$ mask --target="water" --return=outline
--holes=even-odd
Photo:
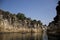
[[[24,34],[18,33],[6,33],[4,34],[0,34],[0,40],[42,40],[42,35],[39,33],[31,33],[33,34],[29,33]]]
[[[48,40],[60,40],[60,36],[48,36]]]
[[[43,37],[43,40],[48,40],[48,35],[47,37],[46,31],[44,31],[43,35],[42,39]]]
[[[38,33],[28,33],[24,34],[18,33],[7,33],[1,34],[0,32],[0,40],[57,40],[57,38],[56,37],[48,36],[50,37],[49,39],[46,33],[47,32],[42,33],[44,34]]]

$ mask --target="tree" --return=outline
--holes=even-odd
[[[33,25],[34,24],[38,22],[36,20],[32,20]]]
[[[26,18],[27,20],[31,20],[31,18]]]
[[[24,14],[23,13],[19,13],[16,15],[19,20],[24,20],[26,18]]]
[[[37,21],[41,26],[42,24],[40,20]]]

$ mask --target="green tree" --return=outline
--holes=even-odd
[[[19,20],[24,20],[26,18],[24,14],[23,13],[19,13],[16,15]]]
[[[42,25],[42,22],[40,20],[36,21],[41,25]]]
[[[38,22],[36,20],[32,20],[31,23],[32,25]]]

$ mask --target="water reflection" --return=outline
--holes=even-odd
[[[43,40],[48,40],[48,37],[46,31],[44,31],[43,34]]]
[[[42,35],[39,33],[31,33],[33,34],[29,33],[25,34],[17,33],[6,33],[4,34],[0,34],[0,40],[42,40]]]
[[[49,34],[48,39],[49,40],[60,40],[60,36],[50,36]]]

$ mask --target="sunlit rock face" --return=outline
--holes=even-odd
[[[13,14],[7,11],[0,10],[0,32],[24,32],[22,33],[29,32],[42,32],[42,28],[43,24],[42,26],[41,21],[40,23],[37,21],[31,22],[34,21],[26,17],[26,19],[21,20],[23,19],[19,19],[19,17],[17,17],[17,14]],[[24,17],[20,17],[22,18]],[[20,14],[20,16],[21,16],[21,15]],[[33,24],[32,25],[32,23],[33,23]]]
[[[59,34],[60,32],[60,2],[59,0],[57,7],[56,8],[56,12],[57,14],[55,18],[54,17],[54,21],[52,21],[49,25],[48,30],[49,32]]]

